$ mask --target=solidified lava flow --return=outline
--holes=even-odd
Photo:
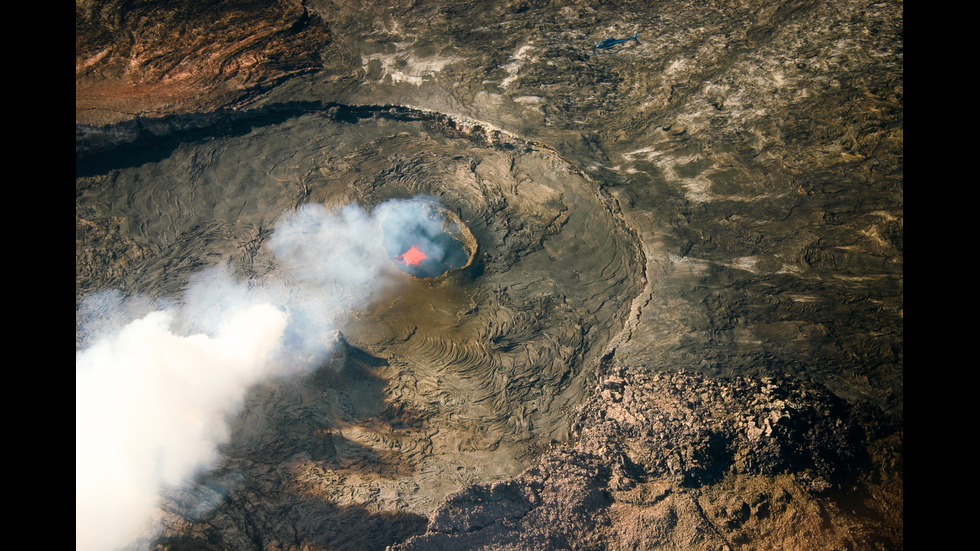
[[[231,277],[300,305],[334,300],[345,306],[304,334],[287,328],[284,343],[296,343],[301,335],[328,342],[331,331],[342,331],[346,341],[314,371],[251,388],[222,448],[223,459],[194,491],[169,495],[168,506],[188,514],[200,507],[196,495],[250,488],[267,497],[257,502],[217,501],[208,522],[233,525],[236,506],[263,515],[286,509],[316,526],[372,494],[377,510],[405,516],[405,530],[422,530],[421,521],[445,495],[466,484],[512,476],[526,467],[536,448],[568,438],[568,414],[588,396],[592,363],[620,328],[640,288],[642,253],[586,176],[551,152],[520,141],[492,144],[446,131],[450,126],[406,110],[405,117],[368,117],[340,124],[325,112],[306,112],[255,125],[248,132],[181,141],[136,166],[107,154],[77,179],[77,302],[104,290],[180,304],[186,289],[200,295],[201,272],[212,267],[227,266]],[[342,231],[323,221],[294,227],[293,237],[372,257],[377,247],[381,261],[369,276],[364,301],[352,301],[347,278],[368,268],[348,255],[321,256],[301,241],[289,263],[272,252],[286,214],[313,206],[347,227]],[[317,534],[318,545],[358,542],[354,547],[371,548],[378,535],[368,522],[332,535],[312,526],[298,529]],[[81,319],[77,341],[83,347],[95,339]],[[325,276],[313,268],[321,261],[330,267]],[[281,464],[275,471],[243,466]],[[306,317],[324,316],[323,309],[310,309]],[[406,215],[391,205],[409,207]]]

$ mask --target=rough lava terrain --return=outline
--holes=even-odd
[[[132,305],[179,301],[205,270],[221,267],[256,288],[272,282],[302,301],[286,261],[273,250],[285,213],[355,204],[379,211],[390,201],[432,196],[467,225],[479,246],[472,266],[431,281],[404,276],[346,306],[317,338],[330,353],[298,373],[251,384],[230,416],[219,458],[185,484],[164,489],[154,531],[137,535],[134,547],[177,550],[490,549],[903,549],[903,5],[900,1],[641,1],[427,0],[229,0],[207,4],[178,0],[76,0],[76,348],[84,351],[104,332],[90,297],[116,291]],[[600,40],[634,36],[639,39],[597,50]]]

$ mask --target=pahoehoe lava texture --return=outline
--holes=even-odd
[[[225,451],[229,460],[193,489],[173,494],[170,509],[175,517],[164,537],[206,538],[236,548],[249,539],[238,521],[242,511],[292,519],[294,534],[287,534],[276,521],[260,529],[265,542],[298,540],[332,548],[377,547],[379,538],[398,536],[398,529],[379,536],[375,517],[328,532],[320,524],[340,521],[352,509],[402,518],[409,533],[422,529],[418,522],[446,494],[468,483],[516,475],[539,447],[568,438],[568,415],[580,405],[594,382],[589,364],[619,329],[640,286],[640,251],[589,180],[575,167],[548,150],[507,135],[413,111],[378,108],[373,116],[338,122],[335,110],[312,110],[240,133],[172,144],[157,160],[87,175],[77,179],[77,300],[94,291],[117,288],[127,295],[176,300],[195,274],[209,266],[228,264],[240,279],[281,278],[276,261],[262,244],[273,223],[285,212],[310,202],[336,208],[354,202],[368,209],[390,199],[432,196],[461,219],[476,237],[479,252],[471,267],[431,281],[406,276],[400,287],[376,297],[365,309],[348,311],[333,363],[303,381],[270,383],[253,390]],[[227,498],[203,520],[191,521],[192,497],[216,486]]]
[[[891,0],[586,1],[568,0],[223,0],[204,9],[183,0],[80,0],[76,4],[76,88],[77,298],[108,287],[164,299],[178,296],[202,268],[228,263],[242,281],[284,281],[286,269],[269,252],[275,218],[302,205],[357,203],[380,210],[387,200],[431,193],[472,230],[479,245],[473,265],[435,280],[404,279],[323,335],[336,352],[314,373],[253,387],[219,466],[187,487],[167,491],[161,547],[172,549],[448,549],[902,549],[903,520],[903,3]],[[638,33],[638,39],[597,53],[595,43]],[[76,343],[90,343],[98,326],[77,324]]]

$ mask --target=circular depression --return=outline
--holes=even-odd
[[[465,268],[472,264],[478,249],[476,239],[455,213],[442,207],[435,201],[416,201],[398,202],[385,212],[379,221],[381,226],[383,246],[387,254],[400,270],[417,278],[434,279]]]
[[[243,510],[288,520],[292,537],[272,519],[262,528],[268,541],[293,538],[327,546],[340,542],[383,543],[424,527],[424,518],[445,495],[468,484],[513,476],[545,445],[568,438],[571,416],[590,388],[593,363],[620,326],[641,286],[640,252],[592,184],[578,170],[547,149],[437,116],[382,111],[386,115],[339,119],[329,112],[309,112],[160,148],[156,159],[102,158],[103,168],[76,178],[76,302],[79,313],[87,296],[113,288],[125,296],[178,302],[200,272],[210,266],[228,265],[234,277],[248,282],[274,281],[289,292],[290,277],[269,246],[277,224],[285,215],[312,204],[332,212],[357,204],[368,214],[392,201],[424,197],[468,230],[464,267],[433,278],[404,277],[344,311],[322,339],[347,341],[310,373],[265,383],[251,389],[222,449],[223,460],[196,488],[169,494],[169,537],[209,537],[231,544],[247,535],[235,517]],[[205,524],[195,513],[202,492],[219,494]],[[92,312],[78,314],[76,344],[83,347],[94,337],[84,320]],[[398,242],[388,252],[394,263],[415,245]],[[324,518],[344,517],[344,530],[324,530]],[[340,293],[336,280],[322,285]]]

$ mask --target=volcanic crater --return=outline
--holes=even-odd
[[[476,239],[465,225],[454,213],[431,202],[417,202],[407,206],[416,212],[404,213],[408,216],[388,216],[382,222],[385,249],[399,268],[415,277],[426,279],[434,279],[468,267],[472,264],[478,249]]]
[[[386,107],[353,122],[338,119],[335,109],[305,110],[269,122],[253,121],[249,131],[162,144],[160,158],[131,167],[120,153],[117,166],[81,177],[77,204],[80,255],[91,255],[76,289],[76,301],[98,290],[117,289],[126,295],[178,302],[197,274],[212,266],[227,266],[239,280],[291,282],[264,242],[282,214],[312,203],[336,210],[355,203],[369,211],[396,199],[419,215],[409,222],[392,208],[381,218],[387,255],[402,274],[336,318],[333,356],[301,380],[281,379],[250,390],[244,412],[232,425],[232,438],[223,450],[228,459],[200,482],[206,487],[222,486],[221,480],[237,480],[220,491],[239,496],[252,485],[270,488],[303,482],[297,494],[279,494],[261,507],[300,506],[302,495],[314,495],[334,505],[396,510],[422,518],[448,493],[469,483],[517,475],[539,449],[568,438],[568,414],[579,406],[596,380],[590,366],[619,331],[642,284],[642,255],[617,215],[586,175],[553,152],[516,137],[464,125],[442,116],[403,110],[398,118]],[[418,240],[423,233],[430,243],[449,242],[452,250],[439,270],[425,267],[433,246]],[[196,493],[184,490],[171,497],[177,510],[195,509]],[[338,534],[349,543],[380,537],[372,527]],[[213,525],[234,504],[232,499],[209,514]],[[412,239],[392,237],[396,226],[411,230]],[[94,257],[102,239],[112,244],[104,257]],[[270,478],[266,465],[281,465]]]

